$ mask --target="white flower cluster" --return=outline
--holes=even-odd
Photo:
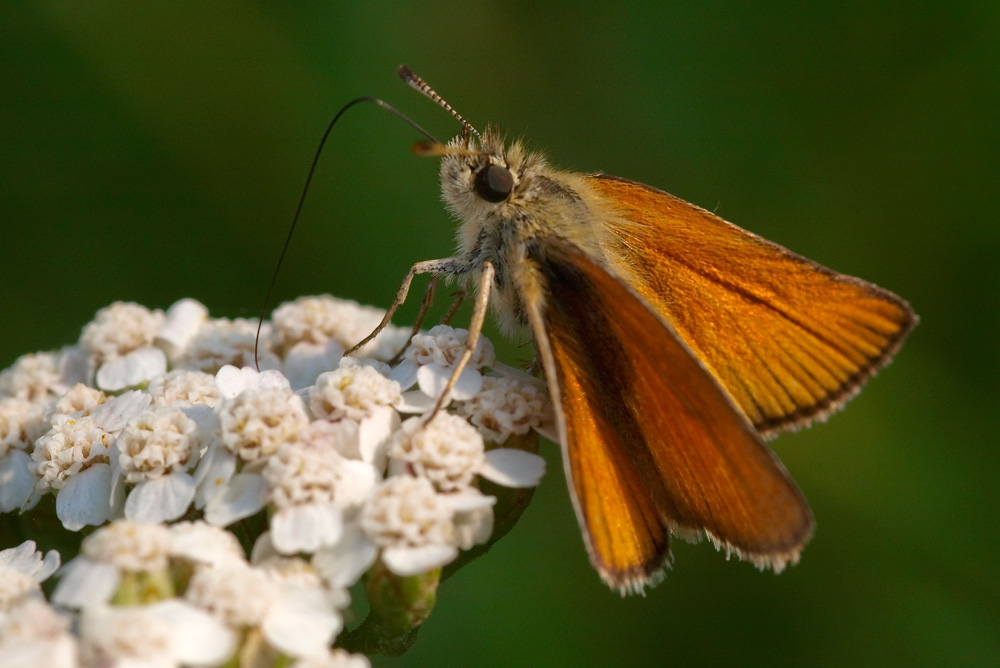
[[[465,345],[467,331],[440,326],[415,337],[402,362],[392,369],[385,363],[406,344],[407,330],[389,327],[364,348],[370,358],[342,358],[344,350],[376,327],[384,312],[328,297],[308,297],[283,305],[263,327],[257,357],[264,372],[253,369],[255,322],[209,318],[206,307],[187,299],[162,312],[120,302],[100,311],[76,344],[57,352],[26,355],[0,374],[0,512],[41,512],[40,500],[52,494],[57,518],[68,531],[99,527],[82,542],[80,554],[64,567],[49,606],[38,584],[58,568],[59,554],[40,555],[32,542],[0,552],[0,665],[129,665],[142,666],[221,665],[251,648],[304,666],[367,666],[365,659],[328,649],[343,625],[342,611],[350,602],[346,590],[377,562],[402,578],[434,571],[491,535],[495,498],[478,491],[479,476],[509,487],[534,487],[545,470],[542,458],[521,450],[496,447],[512,436],[551,426],[551,411],[537,379],[496,362],[491,345],[484,338],[449,396],[445,409],[428,419]],[[253,515],[267,520],[249,558],[226,527]]]

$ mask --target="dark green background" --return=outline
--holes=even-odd
[[[832,422],[773,443],[811,501],[819,528],[800,565],[777,577],[725,559],[708,545],[676,544],[675,571],[645,598],[622,599],[605,589],[586,561],[553,445],[548,447],[550,471],[522,522],[495,550],[441,587],[439,605],[408,656],[375,660],[376,666],[1000,665],[1000,619],[997,528],[1000,211],[1000,30],[1000,4],[961,0],[948,2],[674,3],[515,2],[333,3],[4,2],[0,7],[0,206],[2,244],[0,367],[26,352],[70,343],[97,309],[121,298],[160,308],[183,296],[197,297],[217,315],[256,316],[317,141],[333,112],[356,95],[382,96],[443,137],[458,130],[454,121],[396,80],[395,66],[404,61],[428,80],[475,125],[497,122],[568,168],[616,174],[661,187],[838,270],[874,281],[909,299],[923,320],[893,365]],[[328,144],[278,289],[279,299],[325,292],[385,306],[411,262],[449,255],[454,226],[440,206],[435,162],[410,155],[415,132],[372,106],[351,111]],[[508,362],[526,354],[507,347]]]

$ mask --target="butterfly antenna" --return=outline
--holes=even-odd
[[[454,109],[420,77],[410,69],[404,65],[400,65],[398,69],[399,75],[403,81],[436,103],[450,113],[454,118],[460,122],[467,133],[470,132],[476,136],[482,146],[483,140],[479,132]]]
[[[392,113],[422,134],[435,144],[441,144],[436,138],[414,121],[397,109],[380,99],[369,97],[359,97],[349,102],[341,108],[331,121],[323,135],[311,164],[300,199],[282,249],[266,294],[259,318],[254,348],[254,360],[255,366],[259,372],[258,352],[260,335],[264,318],[274,290],[278,274],[288,250],[294,232],[301,214],[309,187],[316,170],[319,159],[325,144],[335,125],[344,113],[350,108],[358,104],[367,102],[375,104]]]

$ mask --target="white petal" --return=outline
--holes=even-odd
[[[445,367],[434,364],[429,364],[419,367],[417,374],[419,388],[426,394],[435,398],[439,398],[453,372],[453,368]],[[463,370],[451,392],[450,399],[462,401],[468,400],[474,397],[482,390],[482,376],[480,372],[470,366],[466,366]]]
[[[222,397],[226,399],[231,399],[236,397],[244,390],[252,386],[256,379],[257,371],[249,367],[238,368],[231,365],[223,365],[216,374],[216,382]]]
[[[273,647],[289,655],[299,657],[314,655],[324,651],[342,627],[341,616],[333,610],[323,590],[317,587],[285,586],[285,593],[269,611],[261,626],[264,636]]]
[[[297,391],[315,384],[317,378],[321,373],[338,368],[339,361],[343,356],[345,348],[335,341],[330,341],[325,344],[320,344],[305,342],[299,342],[286,354],[282,364],[282,371],[289,381],[293,389]]]
[[[409,360],[404,360],[388,373],[388,378],[398,382],[401,390],[407,390],[415,385],[417,381],[417,371],[419,366],[415,361]]]
[[[78,383],[88,384],[88,379],[92,379],[96,370],[93,358],[89,351],[78,345],[65,347],[60,351],[58,363],[60,373],[68,387]]]
[[[258,372],[251,367],[238,368],[231,365],[225,365],[216,373],[216,382],[223,398],[228,399],[236,398],[243,390],[254,388],[261,389],[270,387],[282,389],[290,389],[291,385],[288,381],[280,372],[273,370]]]
[[[451,562],[458,555],[458,549],[451,545],[429,545],[421,547],[395,547],[385,548],[382,552],[382,560],[391,572],[401,576],[411,576],[425,573]]]
[[[233,563],[241,564],[246,562],[242,546],[233,533],[199,520],[192,522],[181,522],[171,525],[171,540],[170,551],[171,557],[183,560],[197,566],[223,567]]]
[[[370,496],[377,485],[382,479],[380,472],[372,465],[366,462],[357,460],[343,460],[339,465],[344,477],[338,484],[335,494],[335,504],[344,509],[356,508],[365,502]]]
[[[237,464],[235,454],[217,442],[210,445],[205,457],[201,459],[194,473],[194,477],[197,488],[195,500],[195,507],[199,509],[204,508],[209,502],[223,491],[225,486],[235,473]]]
[[[472,399],[481,392],[483,383],[481,372],[467,365],[460,375],[452,392],[451,398],[455,400],[464,401]]]
[[[174,657],[183,665],[208,666],[218,666],[231,657],[235,649],[236,643],[235,632],[216,617],[179,599],[171,599],[152,604],[149,609],[168,624],[172,630],[171,636],[174,642],[172,649]]]
[[[554,420],[550,420],[535,427],[535,431],[540,435],[552,442],[557,443],[559,442],[559,438],[557,426]]]
[[[172,358],[177,357],[187,346],[207,319],[208,309],[197,300],[186,298],[175,303],[167,310],[165,321],[156,335],[155,340],[167,353]]]
[[[150,480],[139,483],[129,494],[124,507],[125,517],[134,521],[167,522],[180,518],[187,510],[195,496],[195,485],[193,477],[186,473],[181,472],[166,475],[154,480]]]
[[[32,575],[38,568],[41,564],[42,560],[41,554],[37,550],[37,546],[34,540],[26,540],[16,547],[0,550],[0,565],[8,567],[27,575]]]
[[[496,504],[497,499],[493,496],[484,494],[479,489],[471,488],[465,488],[457,492],[443,495],[443,496],[456,512],[465,512],[477,510],[490,507]]]
[[[404,414],[420,414],[428,412],[433,408],[437,401],[436,397],[430,396],[419,390],[413,390],[402,394],[401,402],[396,406],[398,411]]]
[[[272,540],[270,531],[265,531],[258,536],[251,550],[250,561],[253,564],[259,564],[269,559],[281,557]]]
[[[279,553],[287,555],[302,552],[314,552],[321,547],[334,544],[341,536],[343,526],[340,508],[330,503],[328,504],[305,504],[284,508],[276,512],[270,520],[271,541]]]
[[[494,515],[491,506],[468,511],[454,513],[454,532],[453,543],[461,549],[469,549],[475,545],[487,542],[492,534],[494,522]]]
[[[8,452],[6,456],[0,458],[0,513],[10,512],[19,508],[28,500],[35,483],[35,477],[30,468],[31,462],[30,456],[22,450],[15,449]]]
[[[377,545],[364,533],[356,523],[345,525],[342,537],[336,544],[317,551],[310,562],[318,570],[324,579],[334,586],[348,587],[354,584],[375,562],[378,552]]]
[[[31,540],[26,540],[18,546],[0,551],[0,564],[30,577],[37,582],[42,582],[58,569],[60,562],[59,553],[52,549],[43,557],[42,553],[37,550],[36,543]]]
[[[111,508],[110,500],[111,490],[111,468],[109,464],[97,464],[68,479],[56,497],[56,508],[57,516],[67,530],[76,531],[87,525],[99,526],[109,519]]]
[[[112,470],[111,475],[112,479],[109,502],[109,511],[108,515],[109,519],[115,519],[124,517],[124,506],[126,498],[126,485],[124,476],[122,476],[118,465],[119,461],[118,457],[112,457]]]
[[[218,526],[227,526],[239,520],[252,515],[261,510],[266,502],[266,484],[261,475],[242,473],[232,477],[221,494],[212,499],[205,507],[205,520]]]
[[[279,371],[272,369],[268,369],[259,373],[255,387],[259,389],[291,389],[291,386],[287,378]]]
[[[91,416],[96,426],[108,432],[116,432],[124,428],[129,420],[138,415],[150,405],[152,398],[149,394],[141,391],[131,390],[111,399],[98,407],[92,412]]]
[[[379,406],[372,409],[372,414],[362,420],[359,426],[359,448],[362,459],[372,465],[379,471],[384,471],[387,457],[386,452],[393,432],[400,427],[400,419],[398,413],[390,407]]]
[[[69,608],[81,608],[105,603],[110,600],[117,589],[120,581],[120,571],[113,565],[95,562],[83,556],[74,559],[66,565],[60,574],[59,581],[52,595],[52,602],[57,605]]]
[[[181,406],[180,409],[184,414],[195,422],[198,428],[198,433],[202,436],[203,442],[208,442],[212,435],[219,425],[218,415],[212,407],[205,404],[195,404],[190,406]]]
[[[22,505],[19,512],[22,514],[31,510],[36,506],[44,495],[33,487],[31,493],[26,501]]]
[[[95,380],[96,386],[103,390],[112,392],[140,385],[166,373],[167,367],[166,355],[161,349],[152,346],[148,346],[136,350],[122,357],[106,363],[98,369]]]
[[[486,451],[486,463],[480,471],[480,475],[493,482],[509,487],[532,487],[537,485],[545,472],[545,460],[540,456],[517,449],[500,448]]]
[[[36,573],[35,578],[40,582],[45,580],[58,570],[61,564],[61,558],[58,552],[54,550],[51,550],[46,553],[42,564],[42,568]]]

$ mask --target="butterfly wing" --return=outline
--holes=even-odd
[[[606,582],[622,591],[636,591],[657,580],[669,555],[668,531],[694,538],[704,532],[722,549],[776,570],[797,559],[799,551],[813,531],[812,517],[802,494],[729,397],[666,322],[626,284],[568,242],[549,237],[529,242],[515,276],[555,403],[567,475],[591,560]]]
[[[881,367],[888,363],[918,319],[907,303],[898,296],[862,280],[839,274],[729,223],[711,213],[654,188],[615,177],[592,176],[585,179],[603,201],[620,215],[615,231],[625,266],[634,273],[634,286],[713,373],[763,436],[783,429],[801,427],[838,409]]]

